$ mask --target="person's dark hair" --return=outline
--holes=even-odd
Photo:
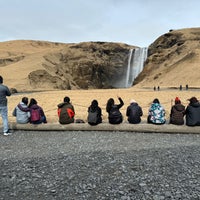
[[[196,97],[193,97],[189,99],[190,103],[191,104],[199,102],[198,101]]]
[[[27,105],[28,103],[28,98],[27,97],[23,97],[22,100],[23,103]]]
[[[114,104],[114,100],[115,99],[111,98],[107,101],[106,111],[109,112],[110,112],[111,109]]]
[[[32,99],[31,97],[30,102],[28,107],[31,107],[32,105],[37,104],[37,102],[33,97]]]
[[[153,100],[153,103],[157,103],[160,104],[159,100],[156,98]]]
[[[63,101],[69,103],[70,102],[70,98],[66,96],[66,98],[65,96]]]
[[[4,83],[3,82],[3,78],[4,77],[0,76],[0,84]]]
[[[91,103],[91,109],[94,110],[98,107],[98,101],[97,100],[93,100]]]

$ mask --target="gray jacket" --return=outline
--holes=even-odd
[[[30,115],[30,111],[26,110],[28,111],[23,111],[24,110],[20,109],[20,106],[17,105],[13,111],[13,116],[17,117],[16,118],[16,122],[22,124],[28,123],[29,121]],[[21,107],[23,108],[27,109],[26,108],[28,108],[27,105],[22,102],[20,102]]]
[[[2,84],[0,84],[0,107],[8,106],[7,105],[7,100],[6,96],[11,96],[11,93],[7,86],[6,86]]]

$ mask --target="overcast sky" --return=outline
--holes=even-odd
[[[16,40],[20,39],[41,40],[56,42],[65,42],[63,43],[94,41],[121,42],[142,47],[147,47],[161,35],[167,32],[171,29],[178,29],[194,27],[200,27],[200,0],[0,0],[0,41]]]

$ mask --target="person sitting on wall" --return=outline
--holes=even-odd
[[[58,111],[59,123],[62,124],[67,124],[74,123],[74,121],[75,111],[73,106],[70,102],[70,98],[66,96],[65,98],[64,96],[63,102],[57,105],[58,108],[57,113]]]
[[[88,119],[88,124],[92,125],[96,125],[102,123],[102,111],[100,107],[98,105],[98,101],[94,99],[91,103],[91,104],[88,108],[88,114],[87,121]]]
[[[185,106],[181,104],[181,100],[177,97],[175,99],[175,103],[171,108],[170,117],[170,121],[169,123],[177,125],[183,125],[184,123],[185,107]]]
[[[38,105],[37,101],[35,100],[37,99],[31,98],[30,101],[28,108],[29,106],[31,116],[30,117],[30,123],[32,124],[36,124],[47,123],[46,117],[42,107]]]
[[[121,97],[118,97],[118,99],[120,103],[121,104],[115,104],[114,100],[115,99],[111,98],[107,101],[106,111],[108,112],[108,119],[110,124],[118,124],[122,123],[123,119],[122,112],[121,114],[120,109],[124,104],[123,99],[122,101]]]
[[[128,118],[129,123],[133,124],[137,124],[141,122],[141,117],[143,114],[143,113],[142,109],[134,99],[133,98],[130,102],[130,104],[127,108],[126,115]]]
[[[159,100],[157,98],[155,99],[154,99],[152,104],[151,105],[149,109],[147,121],[148,123],[157,124],[165,124],[166,121],[165,116],[165,111],[164,107],[160,104]]]
[[[12,114],[16,117],[16,122],[20,124],[24,124],[29,123],[30,119],[30,109],[28,107],[28,99],[27,97],[23,97],[21,102],[15,107]]]
[[[185,112],[186,116],[186,125],[189,126],[200,126],[200,104],[196,97],[193,97],[187,100],[189,100],[189,105],[187,107]]]

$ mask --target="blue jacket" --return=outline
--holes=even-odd
[[[152,103],[150,109],[149,107],[148,121],[149,123],[158,124],[164,124],[166,122],[165,117],[165,109],[160,105],[162,104],[156,103]]]

